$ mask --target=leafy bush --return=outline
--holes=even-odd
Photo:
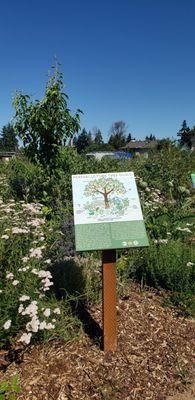
[[[59,216],[61,217],[61,213],[67,212],[66,214],[71,215],[73,211],[72,200],[72,188],[71,177],[73,174],[92,173],[112,171],[116,171],[121,168],[120,164],[116,159],[113,163],[111,160],[100,163],[96,160],[90,160],[77,154],[75,148],[64,147],[61,150],[58,160],[58,168],[53,170],[53,174],[47,175],[46,171],[38,164],[34,165],[23,158],[16,158],[10,161],[6,170],[6,177],[9,190],[7,197],[9,199],[10,194],[16,199],[20,200],[41,202],[44,206],[43,211],[48,217]],[[3,195],[5,200],[5,192],[1,195]]]
[[[24,201],[16,202],[12,200],[5,204],[0,197],[0,218],[1,222],[0,231],[0,300],[1,304],[0,319],[1,330],[2,332],[1,339],[3,343],[14,339],[20,342],[28,344],[33,339],[44,337],[45,339],[60,336],[66,338],[72,336],[77,323],[72,315],[70,311],[70,307],[67,301],[60,302],[56,300],[54,294],[48,294],[53,284],[53,278],[50,270],[51,260],[48,256],[48,244],[52,229],[47,223],[42,214],[41,205],[37,203],[25,203]]]
[[[72,304],[79,302],[86,305],[99,301],[101,296],[101,276],[99,254],[95,251],[92,256],[85,252],[82,256],[75,252],[74,241],[72,190],[71,178],[72,174],[134,171],[136,178],[147,230],[151,243],[150,248],[120,252],[118,267],[119,285],[131,278],[139,279],[140,283],[170,290],[180,298],[183,296],[187,304],[191,304],[191,300],[194,295],[194,266],[195,260],[194,249],[187,242],[188,237],[194,234],[194,219],[191,211],[193,200],[190,191],[190,173],[195,166],[191,156],[176,149],[170,154],[164,151],[151,155],[149,159],[140,158],[123,161],[108,159],[100,162],[78,155],[74,148],[61,148],[58,165],[53,174],[47,175],[45,170],[38,164],[34,165],[24,159],[18,158],[10,161],[8,165],[0,164],[0,217],[1,221],[0,232],[0,255],[1,303],[0,324],[9,329],[3,329],[3,340],[20,340],[22,336],[27,341],[31,339],[58,337],[57,336],[69,337],[78,331],[78,320],[72,315]],[[36,310],[35,315],[25,314],[31,304]],[[44,292],[44,281],[51,282],[51,290]],[[60,306],[61,314],[54,316],[52,311]],[[29,296],[30,299],[22,301],[23,296]],[[41,223],[35,226],[37,222],[32,222],[41,219]],[[53,263],[44,262],[51,259]],[[50,329],[44,329],[49,325]]]
[[[175,293],[175,300],[178,295],[181,300],[180,294],[182,294],[184,300],[188,299],[188,303],[192,303],[195,295],[195,249],[192,244],[191,246],[178,239],[179,240],[171,240],[167,243],[162,242],[158,244],[151,243],[149,248],[143,249],[136,249],[128,252],[119,259],[118,266],[118,272],[120,279],[125,280],[130,279],[136,279],[140,282],[142,286],[146,285],[154,287],[158,289],[165,289],[174,293]]]

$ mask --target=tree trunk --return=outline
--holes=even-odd
[[[110,206],[107,193],[104,193],[104,201],[106,210],[108,208],[110,208]]]

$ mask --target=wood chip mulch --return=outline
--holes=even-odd
[[[31,347],[25,352],[21,363],[12,362],[5,372],[0,372],[0,380],[5,379],[18,372],[22,389],[22,393],[18,396],[18,400],[133,400],[164,400],[177,393],[185,392],[192,377],[194,356],[193,351],[195,347],[195,325],[193,320],[178,317],[173,309],[162,307],[162,297],[152,292],[140,292],[137,286],[132,284],[127,295],[118,301],[118,348],[115,354],[104,354],[97,344],[84,334],[77,340],[67,343],[56,341]],[[90,309],[91,316],[99,323],[101,322],[101,309]],[[192,397],[185,397],[191,399],[195,399],[192,393]]]

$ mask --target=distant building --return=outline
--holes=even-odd
[[[12,158],[16,156],[16,152],[12,151],[13,152],[6,151],[8,152],[4,151],[0,151],[0,161],[4,161],[6,162],[10,160]]]
[[[95,159],[100,161],[104,158],[102,157],[109,157],[115,159],[127,159],[132,157],[132,154],[126,151],[95,151],[93,152],[87,153],[86,156],[90,158],[95,158]]]
[[[127,150],[134,155],[142,155],[146,157],[148,157],[148,154],[150,150],[158,148],[157,147],[158,143],[156,140],[150,141],[140,141],[132,140],[124,146],[123,149],[127,151]]]

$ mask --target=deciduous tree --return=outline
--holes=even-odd
[[[88,183],[85,189],[84,194],[87,196],[91,196],[93,197],[98,195],[99,194],[103,195],[104,200],[104,204],[105,208],[109,208],[110,207],[109,200],[109,196],[114,193],[119,194],[124,194],[125,192],[125,188],[123,184],[116,179],[110,178],[101,178],[92,181]]]
[[[126,142],[126,138],[125,134],[127,127],[126,129],[126,124],[125,122],[121,120],[122,121],[118,121],[113,124],[110,129],[110,137],[108,143],[116,149],[120,149],[121,147],[125,146]]]
[[[14,121],[14,128],[18,136],[22,139],[25,149],[27,155],[32,161],[41,163],[45,167],[52,171],[57,165],[60,148],[64,143],[65,145],[67,139],[72,137],[80,128],[80,110],[77,110],[74,116],[71,115],[67,102],[69,97],[63,91],[63,76],[56,67],[46,87],[44,97],[40,100],[32,101],[28,95],[17,92],[13,102],[16,111]]]

